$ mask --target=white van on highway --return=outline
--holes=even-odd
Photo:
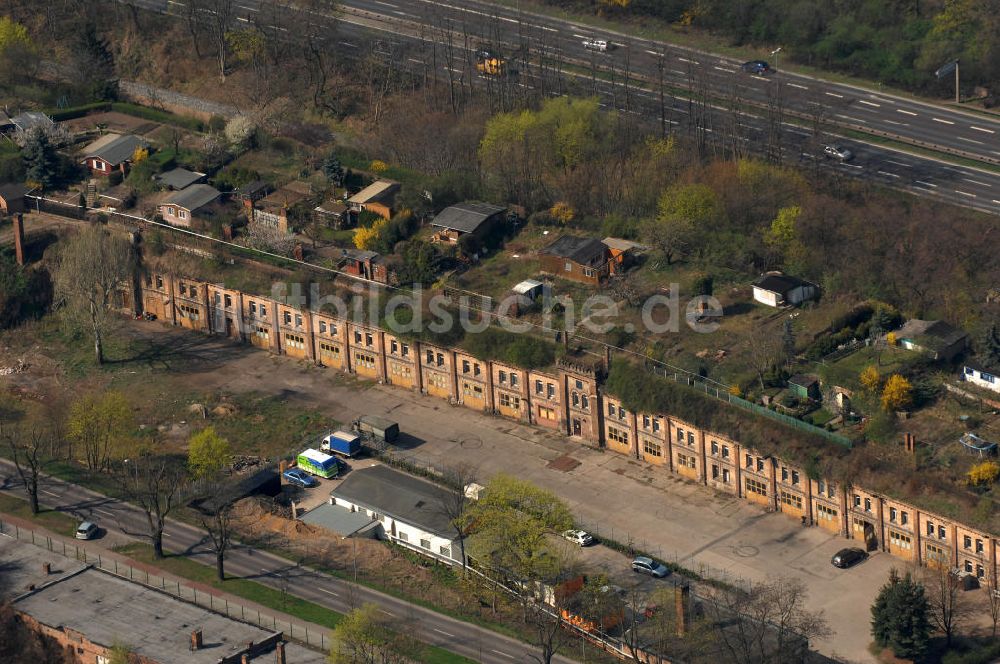
[[[584,48],[601,52],[606,52],[609,47],[608,42],[604,40],[588,39],[582,41]]]

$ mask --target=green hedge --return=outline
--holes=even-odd
[[[470,354],[484,361],[495,360],[530,370],[549,366],[555,361],[557,345],[525,334],[519,334],[491,327],[479,333],[466,334],[463,346]]]
[[[199,132],[204,130],[204,122],[194,117],[178,115],[173,113],[131,103],[121,102],[95,102],[65,109],[52,111],[48,114],[56,121],[64,121],[79,118],[95,112],[117,111],[131,116],[180,127]]]

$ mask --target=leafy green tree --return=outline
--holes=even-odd
[[[15,83],[23,78],[32,74],[36,68],[37,62],[36,48],[29,35],[27,29],[7,16],[1,16],[0,21],[0,71],[5,80],[0,81],[9,84]]]
[[[34,185],[40,186],[44,190],[49,189],[59,181],[59,167],[58,156],[45,131],[38,127],[30,129],[22,155],[25,167],[26,180]]]
[[[441,258],[439,251],[433,244],[415,239],[407,243],[402,253],[403,265],[399,273],[400,283],[416,283],[427,284],[433,282],[437,275]]]
[[[664,255],[669,264],[676,258],[693,253],[699,250],[708,234],[719,222],[722,216],[722,207],[717,195],[709,186],[701,184],[675,185],[663,193],[658,202],[658,213],[654,221],[645,225],[643,237],[647,237]]]
[[[85,461],[90,470],[107,470],[115,458],[123,458],[128,450],[129,437],[135,426],[131,408],[126,396],[120,391],[112,390],[99,395],[85,395],[77,399],[71,406],[67,423],[67,438],[81,446]]]
[[[900,578],[896,570],[892,569],[887,583],[882,587],[871,609],[871,633],[877,645],[884,648],[890,648],[898,658],[918,659],[926,653],[930,639],[930,606],[923,585],[913,579],[908,571],[904,577]]]
[[[420,645],[411,637],[399,631],[393,630],[390,622],[383,618],[379,608],[372,604],[366,604],[345,615],[332,632],[333,645],[329,655],[330,664],[403,664],[409,661],[419,661]]]
[[[230,442],[218,434],[214,426],[210,426],[193,435],[189,440],[188,451],[188,466],[193,476],[197,479],[206,479],[219,473],[231,460],[232,451]]]

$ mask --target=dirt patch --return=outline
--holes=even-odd
[[[144,134],[160,126],[150,121],[114,111],[96,113],[64,122],[72,133],[82,132],[94,129],[99,124],[105,125],[108,132]]]
[[[564,472],[568,472],[571,471],[580,465],[579,461],[568,455],[563,455],[550,461],[546,465],[547,468]]]

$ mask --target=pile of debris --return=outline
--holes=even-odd
[[[7,376],[24,373],[27,371],[30,365],[26,363],[20,358],[14,366],[0,367],[0,376]]]

